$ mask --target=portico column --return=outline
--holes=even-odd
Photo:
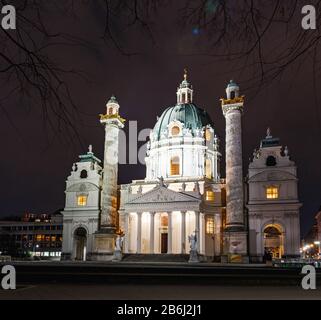
[[[154,254],[154,239],[155,235],[154,224],[155,216],[155,212],[150,212],[150,253],[153,254]]]
[[[142,224],[142,212],[138,212],[137,215],[137,220],[138,218],[137,225],[137,253],[141,253],[141,238],[142,234],[141,236]]]
[[[182,254],[186,253],[186,221],[186,211],[181,211],[181,250]]]
[[[200,252],[200,235],[201,237],[200,232],[200,215],[199,211],[195,211],[195,229],[197,237],[197,250],[199,254]]]
[[[172,212],[167,212],[168,216],[168,249],[167,253],[170,254],[172,253]]]

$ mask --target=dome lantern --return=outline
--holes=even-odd
[[[188,81],[187,78],[188,72],[187,74],[187,69],[184,69],[184,80],[183,80],[178,88],[177,93],[177,104],[185,104],[192,103],[193,101],[193,90],[191,85]]]

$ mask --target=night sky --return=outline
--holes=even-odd
[[[321,157],[320,98],[316,100],[314,92],[311,60],[305,59],[289,67],[283,75],[268,85],[263,85],[257,94],[247,80],[253,68],[247,65],[246,57],[238,62],[218,61],[204,52],[217,52],[210,44],[209,35],[191,25],[182,26],[178,21],[180,10],[170,5],[160,8],[151,20],[153,39],[139,26],[130,27],[124,31],[116,28],[114,35],[126,52],[122,52],[111,41],[103,42],[102,37],[106,15],[94,1],[90,5],[80,5],[75,8],[75,17],[49,12],[44,13],[51,30],[65,30],[89,42],[89,46],[57,47],[50,48],[49,55],[63,66],[84,71],[86,79],[70,74],[65,76],[77,107],[77,116],[73,118],[82,142],[69,143],[62,138],[46,139],[43,119],[36,103],[29,105],[16,95],[2,103],[12,122],[0,111],[1,171],[1,216],[19,215],[25,212],[50,213],[64,207],[65,180],[70,173],[72,164],[78,160],[78,155],[87,152],[88,145],[92,144],[95,155],[103,159],[104,128],[99,124],[99,114],[105,112],[105,105],[111,95],[115,94],[121,107],[120,115],[128,120],[137,120],[139,129],[153,128],[162,111],[176,102],[176,88],[183,78],[184,67],[188,69],[188,77],[194,88],[194,103],[208,112],[213,120],[216,132],[221,140],[221,150],[224,155],[225,122],[218,100],[225,95],[225,87],[231,78],[240,85],[241,92],[247,96],[243,121],[243,155],[245,172],[254,149],[259,147],[260,140],[265,137],[267,127],[271,127],[272,135],[281,139],[281,143],[288,146],[291,157],[298,167],[300,201],[304,204],[301,213],[301,231],[304,236],[313,223],[313,218],[321,204]],[[145,168],[140,165],[121,165],[119,169],[119,183],[127,183],[134,179],[145,178]],[[266,45],[272,51],[275,45],[275,38],[280,35],[272,30]],[[316,84],[319,94],[321,90],[319,69]],[[224,158],[221,169],[224,178]]]

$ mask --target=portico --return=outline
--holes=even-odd
[[[189,252],[188,245],[188,236],[194,233],[198,234],[203,234],[204,226],[202,219],[201,220],[202,214],[198,211],[166,211],[162,212],[129,212],[123,213],[125,222],[125,229],[123,230],[125,235],[125,244],[124,249],[125,253],[133,253],[156,254],[166,253],[171,254],[184,254]],[[203,242],[201,236],[198,245],[198,251],[203,252]]]
[[[194,233],[199,235],[204,233],[203,215],[200,211],[201,196],[196,192],[178,192],[171,190],[164,186],[160,185],[156,185],[152,190],[144,194],[132,195],[133,198],[126,203],[120,212],[120,224],[125,236],[124,241],[125,244],[124,249],[125,253],[162,254],[160,253],[177,254],[182,254],[189,253],[188,242],[188,236]],[[200,253],[204,251],[204,240],[199,236],[198,247]]]

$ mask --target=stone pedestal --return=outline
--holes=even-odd
[[[94,246],[93,253],[91,259],[91,260],[100,261],[109,261],[113,260],[114,256],[114,252],[116,235],[114,234],[96,233],[94,236],[94,240],[93,244]]]
[[[227,262],[232,263],[248,263],[249,261],[247,247],[247,232],[245,231],[230,231],[232,232],[225,231],[224,234],[224,254],[226,257]]]
[[[189,261],[187,262],[192,263],[198,263],[200,262],[197,250],[191,250],[190,253]]]
[[[112,261],[117,262],[122,260],[122,251],[120,250],[115,250]]]

